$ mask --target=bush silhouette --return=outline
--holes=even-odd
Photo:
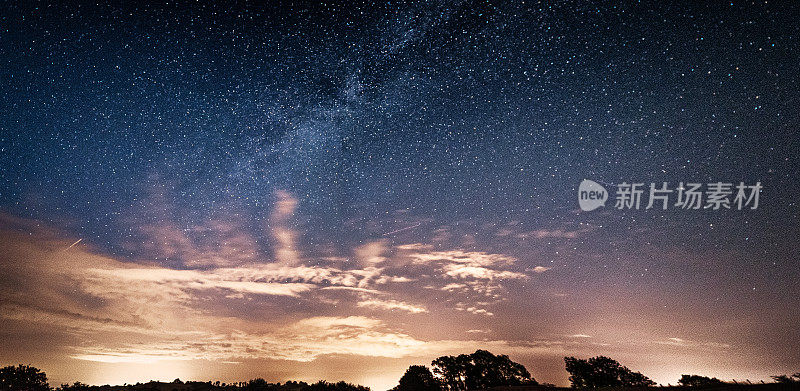
[[[302,390],[309,391],[371,391],[368,387],[361,386],[359,385],[355,385],[342,381],[335,383],[329,383],[325,381],[320,381],[306,387],[302,388]]]
[[[76,382],[72,385],[66,384],[62,384],[60,388],[61,391],[87,391],[91,390],[91,387],[85,384],[78,382]]]
[[[46,391],[50,389],[47,380],[46,374],[35,367],[23,365],[15,366],[7,366],[0,369],[0,391]]]
[[[710,378],[705,376],[695,375],[689,375],[683,374],[678,382],[679,385],[693,387],[700,387],[718,385],[723,384],[722,381],[716,378]]]
[[[789,384],[796,383],[800,383],[800,372],[794,374],[790,376],[785,375],[771,376],[771,377],[776,383]]]
[[[656,384],[651,379],[638,372],[634,372],[613,359],[603,356],[597,356],[587,360],[579,359],[572,357],[565,357],[566,370],[571,374],[569,378],[573,388],[590,388],[607,387],[630,386],[650,386]]]

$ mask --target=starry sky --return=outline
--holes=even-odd
[[[46,371],[52,383],[80,381],[92,384],[181,379],[237,381],[261,376],[270,380],[348,380],[381,390],[393,387],[406,367],[443,355],[486,349],[524,363],[537,380],[567,385],[562,356],[608,355],[662,383],[676,383],[682,372],[756,381],[800,369],[798,167],[800,6],[787,2],[536,2],[447,1],[364,3],[171,3],[157,6],[23,3],[0,5],[0,265],[0,364],[30,363]],[[602,184],[612,193],[619,183],[731,182],[762,185],[758,209],[615,209],[612,202],[590,213],[578,209],[578,185],[586,178]]]

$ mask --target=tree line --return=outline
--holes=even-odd
[[[544,387],[556,387],[550,384],[539,384],[522,364],[513,361],[506,355],[496,355],[484,350],[478,350],[471,354],[461,354],[457,356],[442,356],[431,361],[431,369],[424,365],[411,365],[391,391],[461,391],[484,390],[494,387],[529,385],[538,385]],[[343,382],[333,383],[322,381],[315,383],[297,382],[271,383],[259,378],[248,381],[228,384],[219,382],[183,382],[178,379],[170,383],[153,382],[121,386],[90,386],[77,382],[71,385],[64,384],[57,388],[50,387],[45,373],[32,366],[20,365],[0,368],[0,391],[240,391],[371,391],[368,387]],[[564,357],[565,369],[570,375],[569,379],[573,388],[582,389],[629,387],[649,387],[657,384],[640,372],[635,372],[608,357],[598,356],[587,359]],[[678,382],[679,386],[696,388],[711,387],[726,384],[720,379],[697,375],[682,375]],[[800,385],[800,372],[792,375],[771,376],[776,383]]]

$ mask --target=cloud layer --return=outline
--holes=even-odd
[[[581,316],[578,302],[543,283],[560,268],[542,265],[539,259],[523,261],[507,253],[478,249],[474,238],[458,243],[452,227],[435,228],[429,240],[405,240],[378,236],[334,250],[306,244],[298,220],[298,200],[284,191],[276,193],[276,203],[261,231],[273,241],[268,247],[260,244],[258,232],[235,216],[217,216],[184,228],[169,218],[149,219],[137,228],[140,242],[136,258],[115,257],[35,221],[0,214],[0,249],[8,257],[0,284],[0,317],[6,321],[0,330],[8,335],[35,330],[38,339],[49,341],[42,353],[90,363],[135,365],[168,362],[200,362],[235,363],[262,359],[301,363],[340,357],[402,359],[423,362],[441,354],[453,354],[482,348],[526,358],[605,353],[623,357],[661,349],[692,353],[731,350],[731,343],[659,335],[623,327],[612,333],[595,323],[609,322]],[[571,240],[578,234],[556,229],[549,233],[524,234],[535,238]],[[514,225],[490,227],[502,238],[517,237],[521,230]],[[401,226],[414,227],[413,221],[401,221]],[[558,318],[571,311],[575,319]],[[150,204],[159,205],[158,196]]]

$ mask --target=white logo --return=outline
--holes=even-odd
[[[586,211],[591,211],[605,205],[608,198],[608,193],[604,187],[597,183],[591,180],[585,179],[580,183],[578,200],[581,210]]]
[[[616,186],[616,191],[614,209],[633,209],[638,210],[644,205],[645,210],[656,208],[665,210],[672,206],[684,209],[702,210],[707,209],[717,210],[726,209],[757,209],[759,205],[760,194],[763,188],[759,180],[753,185],[747,185],[744,181],[737,184],[730,182],[710,182],[706,184],[706,191],[702,189],[704,183],[680,182],[677,187],[671,188],[667,182],[655,183],[650,183],[648,192],[645,183],[625,182],[609,186]],[[579,184],[578,198],[580,209],[584,211],[591,211],[605,205],[609,197],[608,191],[601,185],[591,180],[585,179]],[[649,199],[646,205],[642,203],[642,198],[649,194]],[[671,199],[674,195],[675,202]]]

